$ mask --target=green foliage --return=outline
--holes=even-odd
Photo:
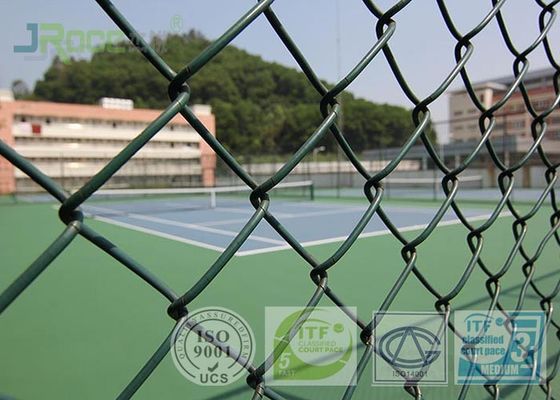
[[[262,58],[229,45],[208,65],[188,81],[192,91],[191,104],[204,103],[212,105],[217,124],[217,135],[235,154],[252,154],[268,152],[283,153],[294,152],[318,126],[322,120],[318,105],[320,97],[302,73],[275,63],[265,62]],[[118,43],[98,50],[89,61],[81,60],[63,63],[55,59],[42,80],[37,81],[32,98],[61,102],[82,103],[95,103],[104,96],[134,99],[137,108],[163,108],[168,105],[167,82],[129,43]],[[385,146],[401,145],[414,129],[409,110],[396,106],[375,104],[365,100],[355,98],[351,93],[343,93],[343,122],[344,132],[355,151]],[[195,31],[185,34],[154,38],[151,44],[177,72],[211,43]],[[324,141],[328,151],[334,151],[335,142],[331,137]],[[432,138],[436,135],[431,129],[429,134]]]

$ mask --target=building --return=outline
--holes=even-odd
[[[493,158],[495,155],[505,166],[511,166],[520,160],[527,158],[521,167],[514,172],[514,187],[542,189],[548,185],[547,168],[535,148],[531,130],[532,116],[527,112],[522,94],[519,90],[515,91],[506,103],[495,112],[496,121],[490,136],[493,153],[492,157],[486,145],[478,149],[474,158],[472,156],[482,136],[479,127],[479,120],[481,113],[475,106],[466,90],[462,88],[451,92],[449,98],[449,120],[435,123],[437,130],[448,128],[450,142],[434,143],[436,152],[447,168],[461,168],[460,181],[460,188],[471,189],[497,187],[500,170]],[[417,166],[417,170],[399,171],[391,174],[386,181],[400,181],[412,186],[435,181],[440,185],[442,174],[423,144],[418,140],[406,153],[404,161]],[[523,81],[533,106],[538,113],[551,107],[557,96],[553,85],[555,70],[550,68],[526,72]],[[478,99],[487,109],[502,99],[515,80],[511,76],[473,84],[473,89]],[[547,129],[540,144],[551,164],[560,164],[560,106],[546,117]],[[393,148],[371,149],[362,152],[362,160],[378,160],[384,164],[401,156],[402,146]],[[468,167],[463,170],[461,164],[468,160]]]
[[[33,163],[36,167],[70,191],[76,190],[104,166],[151,122],[160,114],[161,110],[143,109],[134,109],[132,100],[103,98],[99,105],[91,105],[28,101],[14,101],[10,93],[3,91],[0,95],[0,138]],[[215,186],[216,156],[212,149],[206,144],[182,116],[177,115],[159,132],[120,170],[106,184],[103,188]],[[32,180],[0,156],[0,194],[41,190]],[[215,118],[209,105],[195,105],[191,108],[211,133],[215,133]]]
[[[480,139],[481,134],[478,125],[479,111],[474,105],[465,89],[451,92],[449,100],[449,119],[450,141],[455,142],[463,142]],[[522,140],[531,138],[531,123],[533,119],[526,109],[521,91],[516,90],[506,104],[496,112],[496,124],[492,133],[492,138],[512,136]],[[554,89],[553,82],[554,68],[530,71],[524,77],[523,81],[531,100],[533,106],[537,112],[541,112],[552,105],[557,95]],[[487,108],[501,100],[515,79],[511,76],[478,83],[473,86],[476,94],[483,105]],[[548,127],[545,136],[548,140],[560,140],[560,108],[556,108],[547,119]]]

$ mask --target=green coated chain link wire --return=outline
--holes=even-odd
[[[560,340],[560,324],[552,318],[553,301],[560,291],[560,280],[548,294],[533,279],[536,262],[552,237],[560,247],[560,216],[554,186],[557,180],[557,165],[551,162],[541,144],[547,130],[546,118],[560,103],[560,67],[551,49],[548,36],[557,16],[556,7],[560,0],[548,1],[534,0],[540,8],[538,23],[540,33],[526,49],[514,47],[501,11],[507,0],[492,0],[491,11],[466,35],[459,32],[443,0],[436,0],[445,25],[456,41],[454,52],[455,65],[436,90],[424,99],[418,98],[407,82],[391,49],[390,40],[397,27],[394,17],[413,1],[401,0],[384,13],[372,0],[361,0],[375,25],[377,39],[371,48],[346,76],[330,89],[321,82],[273,10],[273,0],[260,0],[217,39],[177,73],[157,54],[109,0],[95,0],[149,61],[169,82],[168,91],[170,103],[167,109],[100,171],[75,193],[70,196],[57,184],[9,146],[0,141],[0,154],[41,186],[61,203],[58,214],[65,227],[59,237],[0,295],[0,314],[4,311],[79,234],[128,268],[169,301],[168,314],[180,325],[188,316],[188,305],[207,288],[264,218],[311,267],[310,277],[317,286],[307,305],[314,308],[324,295],[343,309],[359,327],[365,350],[359,361],[355,378],[359,380],[373,352],[372,335],[375,328],[375,321],[363,321],[348,311],[328,283],[328,272],[351,247],[375,213],[379,216],[390,231],[402,244],[401,254],[404,267],[378,310],[387,311],[406,280],[414,276],[435,299],[435,309],[443,313],[450,329],[456,332],[449,320],[452,301],[464,287],[477,266],[487,275],[486,287],[491,303],[488,311],[504,310],[500,302],[500,279],[509,271],[515,257],[522,256],[524,281],[517,300],[516,310],[521,310],[529,289],[537,295],[547,318],[546,328]],[[106,182],[177,114],[181,114],[227,165],[252,190],[250,201],[256,210],[235,238],[203,275],[185,294],[178,295],[156,276],[84,222],[80,206]],[[248,26],[263,15],[323,100],[318,104],[324,120],[280,170],[259,185],[197,118],[189,107],[190,89],[188,82]],[[365,180],[363,192],[370,205],[348,237],[328,259],[321,261],[313,257],[269,211],[270,200],[268,192],[281,182],[328,133],[332,134],[345,155]],[[337,124],[341,110],[336,97],[377,57],[384,57],[403,92],[414,105],[412,113],[415,127],[398,154],[379,172],[372,174],[363,167]],[[419,139],[435,164],[443,174],[442,185],[445,197],[438,211],[425,229],[412,240],[407,240],[383,210],[383,178],[391,174]],[[430,119],[429,105],[440,97],[458,75],[461,79],[471,100],[481,113],[478,124],[481,135],[474,149],[459,165],[450,169],[425,133]],[[417,247],[427,239],[450,208],[454,211],[468,232],[466,239],[472,254],[456,285],[447,294],[437,291],[423,275],[417,264]],[[515,79],[502,98],[487,109],[477,97],[466,66],[474,51],[472,40],[492,22],[496,21],[507,48],[514,57],[513,68]],[[485,146],[499,172],[498,181],[501,197],[489,217],[479,227],[470,224],[455,200],[461,180],[461,174],[477,158]],[[533,142],[526,154],[509,166],[498,154],[490,137],[496,124],[496,115],[516,90],[520,91],[532,120],[531,127]],[[555,69],[554,80],[555,100],[549,108],[540,112],[533,107],[523,79],[529,68],[528,56],[538,48],[543,49],[550,64]],[[512,230],[515,243],[502,267],[496,272],[489,270],[482,256],[484,234],[506,208],[513,216]],[[546,168],[546,187],[526,214],[522,214],[513,204],[514,173],[524,165],[530,157],[537,157]],[[288,343],[283,343],[262,364],[246,366],[248,385],[254,390],[252,398],[283,399],[281,395],[264,384],[263,376]],[[533,255],[528,252],[523,243],[528,230],[528,222],[548,200],[551,207],[550,224]],[[131,398],[170,350],[170,333],[151,357],[119,395],[121,399]],[[540,385],[547,398],[552,398],[551,382],[556,376],[560,363],[558,355]],[[489,379],[486,389],[494,399],[500,396],[499,381]],[[422,398],[420,387],[413,383],[403,386],[414,398]],[[351,399],[356,386],[348,386],[342,398]],[[459,398],[466,398],[469,385],[461,387]],[[523,396],[528,397],[533,387],[528,385]],[[300,317],[294,328],[303,322]]]

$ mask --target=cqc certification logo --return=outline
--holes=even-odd
[[[255,341],[253,333],[246,321],[236,313],[224,308],[212,307],[198,310],[189,315],[187,320],[177,326],[172,335],[171,350],[173,361],[178,370],[189,380],[200,385],[227,385],[244,376],[245,367],[252,362],[254,355],[254,345]]]
[[[271,355],[278,346],[286,345],[284,350],[278,353],[274,363],[265,376],[266,381],[275,385],[347,385],[354,384],[353,379],[357,361],[356,350],[357,337],[356,326],[338,307],[318,307],[311,309],[304,307],[266,307],[266,353]],[[288,336],[302,315],[308,317],[296,332],[291,341],[286,344]],[[356,311],[350,306],[351,313]]]
[[[508,311],[504,313],[496,311],[491,316],[482,311],[455,311],[455,327],[461,335],[455,337],[455,379],[457,384],[485,384],[493,380],[509,384],[539,384],[541,380],[541,374],[546,372],[545,367],[545,314],[541,311]],[[516,316],[512,321],[506,316]]]
[[[421,382],[422,385],[442,385],[447,383],[447,365],[446,326],[443,316],[438,313],[398,312],[386,312],[374,314],[375,325],[374,336],[375,349],[374,356],[373,385],[401,385],[406,382],[411,383]]]

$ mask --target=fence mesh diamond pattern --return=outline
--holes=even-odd
[[[130,270],[169,301],[168,315],[179,324],[189,317],[188,305],[203,292],[221,272],[262,219],[272,226],[310,267],[310,276],[316,287],[307,305],[314,308],[324,296],[341,308],[346,304],[336,293],[336,282],[330,283],[328,273],[352,246],[373,215],[378,216],[402,246],[402,270],[381,304],[375,305],[379,311],[387,311],[406,280],[415,279],[433,296],[436,309],[449,318],[453,300],[465,286],[477,267],[486,275],[486,289],[490,303],[490,311],[503,308],[499,299],[501,278],[510,271],[515,257],[522,257],[524,282],[518,294],[517,309],[521,309],[529,292],[537,296],[547,317],[546,329],[559,339],[560,326],[552,317],[554,300],[560,290],[560,281],[551,292],[545,292],[533,278],[541,254],[548,242],[560,245],[558,230],[560,218],[554,186],[556,182],[558,165],[551,161],[541,143],[547,134],[547,118],[560,103],[560,67],[549,43],[549,34],[557,16],[556,7],[560,0],[535,2],[540,8],[538,24],[540,32],[526,49],[519,49],[514,45],[501,10],[507,0],[493,0],[489,13],[469,32],[461,34],[443,0],[436,1],[446,28],[456,41],[454,52],[455,64],[436,89],[425,98],[419,98],[408,83],[391,48],[391,40],[397,28],[396,16],[413,1],[400,0],[384,12],[371,0],[363,0],[364,12],[370,13],[377,37],[367,52],[345,77],[329,88],[319,79],[273,9],[274,0],[260,0],[194,59],[178,72],[174,71],[142,37],[116,6],[108,0],[96,0],[99,5],[161,75],[168,80],[169,106],[114,158],[82,187],[70,195],[12,148],[0,140],[0,155],[26,174],[60,202],[59,216],[65,227],[60,235],[0,296],[0,313],[4,311],[65,249],[79,234]],[[154,274],[89,226],[84,219],[80,206],[99,189],[177,114],[181,114],[227,165],[252,191],[250,197],[254,212],[234,239],[196,283],[184,294],[177,294]],[[197,118],[189,107],[190,90],[189,81],[257,18],[265,18],[322,99],[318,105],[324,120],[278,171],[259,185],[255,180]],[[326,135],[333,135],[342,151],[364,180],[364,194],[369,206],[349,235],[331,256],[321,262],[311,255],[275,217],[269,207],[272,200],[269,194]],[[403,92],[413,104],[412,116],[415,126],[397,156],[382,169],[374,173],[365,169],[337,124],[341,116],[341,107],[337,98],[375,58],[384,58]],[[429,224],[413,240],[407,240],[384,210],[384,179],[389,176],[416,142],[421,142],[435,165],[444,175],[441,184],[445,197]],[[461,79],[470,99],[481,113],[478,123],[480,136],[470,152],[459,165],[451,168],[425,133],[430,120],[430,105],[443,94],[457,76]],[[458,280],[449,292],[441,292],[431,285],[418,266],[418,246],[426,240],[438,225],[447,211],[452,209],[468,232],[466,238],[471,255]],[[501,99],[487,108],[476,94],[466,66],[475,48],[472,40],[492,23],[497,23],[502,38],[513,58],[514,79]],[[480,155],[485,147],[499,173],[497,181],[501,195],[490,216],[477,226],[469,222],[456,201],[462,174]],[[532,144],[527,152],[513,163],[507,163],[494,148],[492,135],[496,122],[496,115],[516,91],[520,91],[531,120]],[[528,56],[537,49],[543,50],[554,71],[555,100],[546,110],[536,110],[524,82],[524,77],[529,70]],[[546,187],[527,213],[520,212],[513,204],[514,174],[528,162],[529,158],[537,158],[546,169]],[[515,244],[506,256],[503,266],[495,272],[490,269],[481,255],[485,234],[504,210],[513,215],[512,232]],[[247,383],[253,390],[253,398],[282,399],[281,395],[265,384],[263,377],[271,362],[284,348],[279,348],[259,365],[247,365]],[[170,334],[122,392],[118,398],[131,398],[170,350]],[[524,245],[529,222],[545,203],[550,203],[549,226],[543,228],[539,246],[532,255]],[[355,376],[359,381],[374,350],[372,340],[375,323],[350,315],[359,328],[365,350],[361,356]],[[558,357],[556,353],[554,361],[542,377],[540,387],[548,399],[552,397],[552,381],[557,373]],[[489,381],[485,388],[494,399],[500,397],[500,381]],[[421,384],[410,382],[403,389],[413,397],[421,398]],[[356,386],[349,385],[343,396],[344,400],[352,397]],[[459,395],[465,397],[469,388],[465,385]],[[533,389],[527,385],[526,396]]]

